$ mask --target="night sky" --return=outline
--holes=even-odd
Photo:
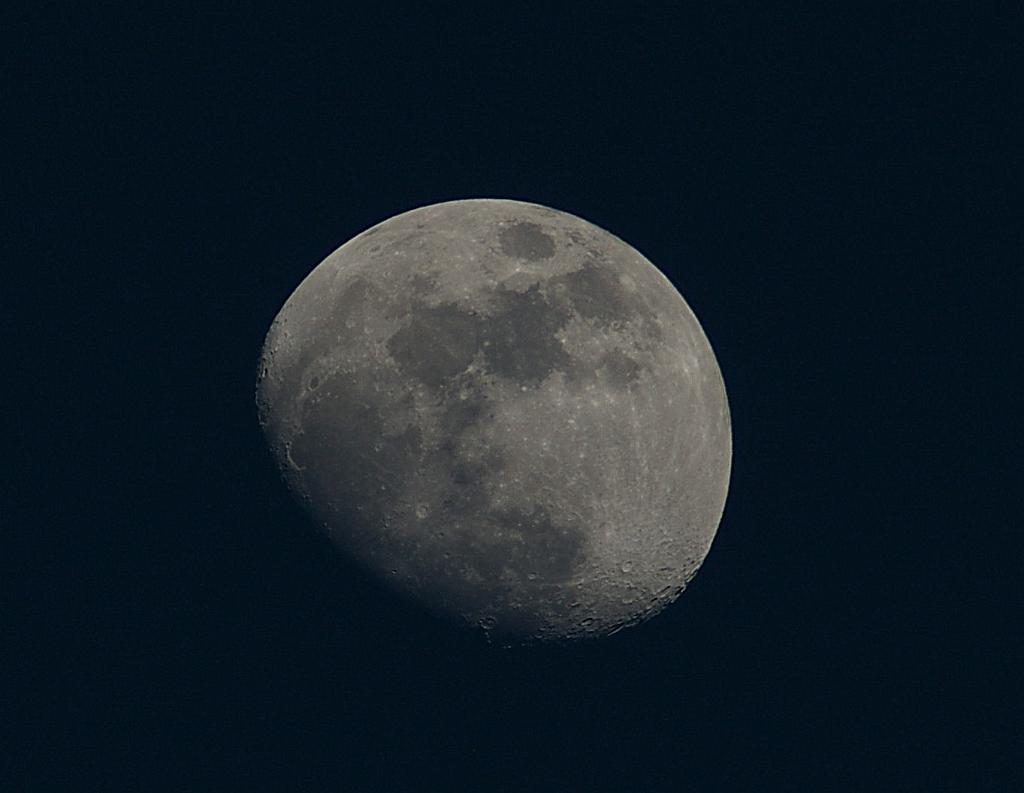
[[[2,309],[3,359],[0,586],[0,786],[3,790],[664,791],[1011,791],[1024,784],[1020,624],[1022,619],[1019,454],[1020,150],[1012,148],[1011,14],[972,3],[808,4],[589,2],[567,7],[522,4],[348,8],[349,4],[271,11],[250,4],[112,13],[39,6],[9,13],[4,51]],[[437,621],[375,586],[313,531],[281,482],[257,425],[254,392],[258,354],[269,323],[298,282],[333,249],[372,224],[416,206],[465,197],[507,197],[545,204],[583,217],[627,240],[666,273],[697,314],[719,358],[733,413],[734,469],[725,515],[702,571],[677,603],[644,626],[580,645],[505,650]]]

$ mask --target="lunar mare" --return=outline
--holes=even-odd
[[[439,613],[459,618],[510,641],[558,639],[608,634],[656,614],[682,592],[709,550],[725,504],[731,461],[730,419],[723,381],[714,354],[695,316],[665,276],[631,246],[588,221],[539,205],[499,199],[472,199],[427,206],[393,217],[359,234],[326,258],[296,289],[273,322],[263,347],[257,393],[260,422],[289,486],[338,546],[389,583]]]

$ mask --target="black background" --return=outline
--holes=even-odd
[[[976,4],[674,4],[587,2],[566,8],[513,4],[268,10],[249,4],[111,13],[38,5],[8,14],[3,267],[3,618],[2,785],[5,790],[234,790],[1009,791],[1022,780],[1019,497],[1013,491],[1018,418],[993,395],[1019,377],[1020,156],[1009,121],[1015,108],[1010,12]],[[330,251],[367,226],[415,206],[474,195],[519,198],[573,212],[625,238],[665,271],[696,311],[719,357],[732,407],[735,455],[729,503],[710,557],[683,599],[652,622],[603,641],[562,648],[503,650],[438,623],[374,587],[315,535],[288,496],[261,441],[252,400],[257,357],[267,326],[293,288]]]

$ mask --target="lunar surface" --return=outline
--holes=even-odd
[[[463,620],[509,643],[606,635],[653,616],[683,591],[709,550],[723,511],[731,465],[731,431],[725,388],[713,351],[692,311],[666,277],[630,245],[587,221],[544,206],[509,200],[475,199],[431,205],[393,217],[355,236],[316,267],[287,300],[267,334],[258,377],[257,398],[261,425],[290,487],[334,543],[379,577],[436,612]]]

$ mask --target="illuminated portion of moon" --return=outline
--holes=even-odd
[[[624,241],[580,218],[538,205],[509,200],[477,199],[438,204],[406,212],[362,232],[328,257],[294,291],[274,321],[263,348],[257,394],[261,424],[290,487],[337,545],[378,576],[440,614],[456,617],[511,642],[605,635],[650,617],[677,597],[705,559],[723,512],[731,464],[730,422],[724,384],[713,352],[693,312],[664,275]]]

